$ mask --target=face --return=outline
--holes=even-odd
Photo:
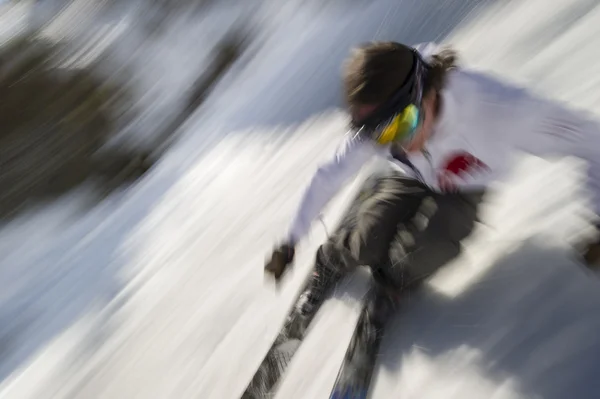
[[[436,117],[437,113],[437,96],[435,91],[431,90],[422,100],[421,112],[425,115],[421,123],[417,128],[412,140],[408,144],[403,147],[409,153],[421,151],[424,147],[431,135]]]
[[[416,130],[411,141],[403,146],[404,150],[409,153],[421,151],[424,147],[432,132],[437,112],[437,96],[435,91],[431,90],[428,94],[423,97],[421,104],[421,111],[423,118]],[[369,116],[379,106],[375,105],[361,105],[353,110],[353,118],[362,119]]]

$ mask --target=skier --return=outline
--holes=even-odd
[[[373,42],[354,49],[345,64],[343,74],[345,97],[351,118],[351,129],[333,158],[318,169],[304,195],[286,240],[274,250],[264,269],[278,279],[293,260],[296,244],[305,236],[322,209],[350,178],[374,155],[390,160],[395,169],[388,175],[378,178],[367,197],[354,205],[335,233],[317,251],[313,275],[302,294],[297,311],[308,316],[319,306],[327,291],[346,273],[357,265],[368,265],[372,270],[373,278],[384,286],[400,290],[412,287],[459,253],[461,240],[468,236],[477,220],[477,210],[489,182],[500,178],[510,169],[509,156],[518,150],[538,155],[574,155],[588,162],[588,185],[600,211],[600,128],[595,122],[554,102],[537,97],[525,90],[502,82],[488,75],[458,67],[455,52],[432,43],[411,47],[395,42]],[[596,242],[587,253],[598,253],[600,245]]]

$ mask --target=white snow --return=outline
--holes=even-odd
[[[565,0],[495,1],[382,0],[371,3],[337,1],[321,12],[316,4],[288,3],[285,14],[276,12],[279,2],[264,2],[260,12],[268,37],[256,56],[222,84],[219,92],[187,126],[185,137],[143,181],[90,210],[82,205],[80,192],[12,222],[0,231],[0,398],[238,398],[274,337],[311,264],[315,249],[326,236],[323,227],[316,224],[310,239],[300,247],[295,268],[279,290],[263,279],[262,263],[268,250],[284,233],[303,188],[317,164],[331,153],[344,129],[346,117],[339,110],[339,64],[351,44],[376,37],[412,42],[443,39],[454,42],[472,64],[533,84],[540,90],[594,111],[598,106],[598,80],[594,72],[600,64],[597,2]],[[495,187],[483,212],[484,222],[466,245],[465,252],[406,303],[389,328],[372,386],[374,398],[595,398],[598,386],[600,284],[569,253],[570,241],[586,226],[587,196],[581,189],[581,164],[571,159],[551,162],[524,156],[515,160],[514,178]],[[334,299],[326,304],[280,386],[277,398],[327,398],[358,314],[358,301],[366,289],[364,272],[359,272],[338,288]],[[335,200],[324,218],[330,230],[358,181]],[[172,51],[161,73],[183,74]]]

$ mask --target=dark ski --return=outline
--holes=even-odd
[[[291,309],[279,333],[242,396],[241,399],[265,399],[274,397],[277,385],[307,333],[311,323],[324,301],[331,295],[331,287],[338,280],[339,276],[328,276],[323,273],[314,272],[307,283]],[[318,280],[317,290],[314,283],[314,279]],[[312,290],[307,290],[312,281]]]
[[[397,301],[376,286],[368,293],[344,359],[337,376],[334,386],[330,395],[330,399],[366,399],[368,394],[372,375],[375,367],[377,356],[383,335],[385,325],[393,311]]]
[[[266,399],[274,397],[281,378],[306,335],[314,317],[326,299],[331,296],[334,285],[342,278],[342,274],[325,267],[316,262],[314,271],[305,284],[302,291],[288,315],[277,337],[264,358],[241,398],[242,399]],[[362,188],[350,204],[345,214],[353,215],[364,200],[369,197],[374,185],[378,180],[369,177],[363,184]],[[374,298],[373,305],[378,302]],[[371,327],[363,321],[366,327]]]

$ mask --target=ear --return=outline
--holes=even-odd
[[[423,100],[424,101],[428,103],[432,103],[436,98],[438,93],[437,92],[435,89],[432,88],[424,95]]]
[[[422,101],[423,107],[426,113],[435,117],[438,113],[438,108],[439,104],[437,91],[434,89],[430,89],[424,96]]]

